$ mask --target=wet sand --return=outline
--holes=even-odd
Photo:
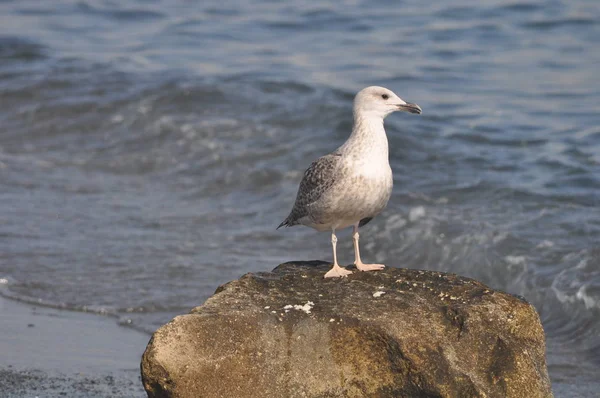
[[[3,397],[50,397],[57,396],[80,397],[146,397],[141,383],[139,369],[140,359],[149,339],[148,335],[120,326],[111,318],[90,314],[67,311],[26,304],[0,297],[0,389]]]

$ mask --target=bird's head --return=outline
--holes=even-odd
[[[390,114],[397,111],[403,111],[417,114],[421,114],[422,110],[418,105],[406,102],[399,97],[393,92],[387,88],[376,86],[371,86],[361,90],[355,97],[353,107],[355,115],[363,115],[384,118]]]

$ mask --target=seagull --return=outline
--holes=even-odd
[[[331,231],[331,240],[333,251],[333,267],[325,274],[324,278],[345,277],[353,273],[338,264],[336,248],[337,240],[336,231],[353,225],[352,235],[355,257],[354,263],[359,271],[372,271],[384,269],[384,264],[366,264],[362,262],[359,249],[359,228],[367,224],[386,207],[392,192],[393,182],[392,171],[389,163],[388,142],[384,127],[384,119],[390,114],[397,111],[421,114],[422,110],[418,105],[406,102],[389,89],[377,86],[363,88],[354,98],[353,107],[354,122],[352,132],[346,142],[333,152],[319,158],[310,165],[303,175],[294,205],[289,215],[277,228],[304,225],[320,231]]]

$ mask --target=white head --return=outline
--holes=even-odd
[[[420,107],[415,104],[406,102],[399,97],[392,91],[383,87],[375,86],[371,86],[361,90],[355,97],[354,102],[353,109],[355,116],[359,115],[364,116],[378,117],[383,119],[390,114],[396,111],[402,111],[419,114],[422,112]]]

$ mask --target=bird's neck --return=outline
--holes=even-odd
[[[382,159],[388,160],[388,142],[384,127],[383,118],[377,116],[355,112],[354,115],[354,124],[352,132],[349,138],[340,148],[343,152],[353,155],[363,156],[372,154]]]

